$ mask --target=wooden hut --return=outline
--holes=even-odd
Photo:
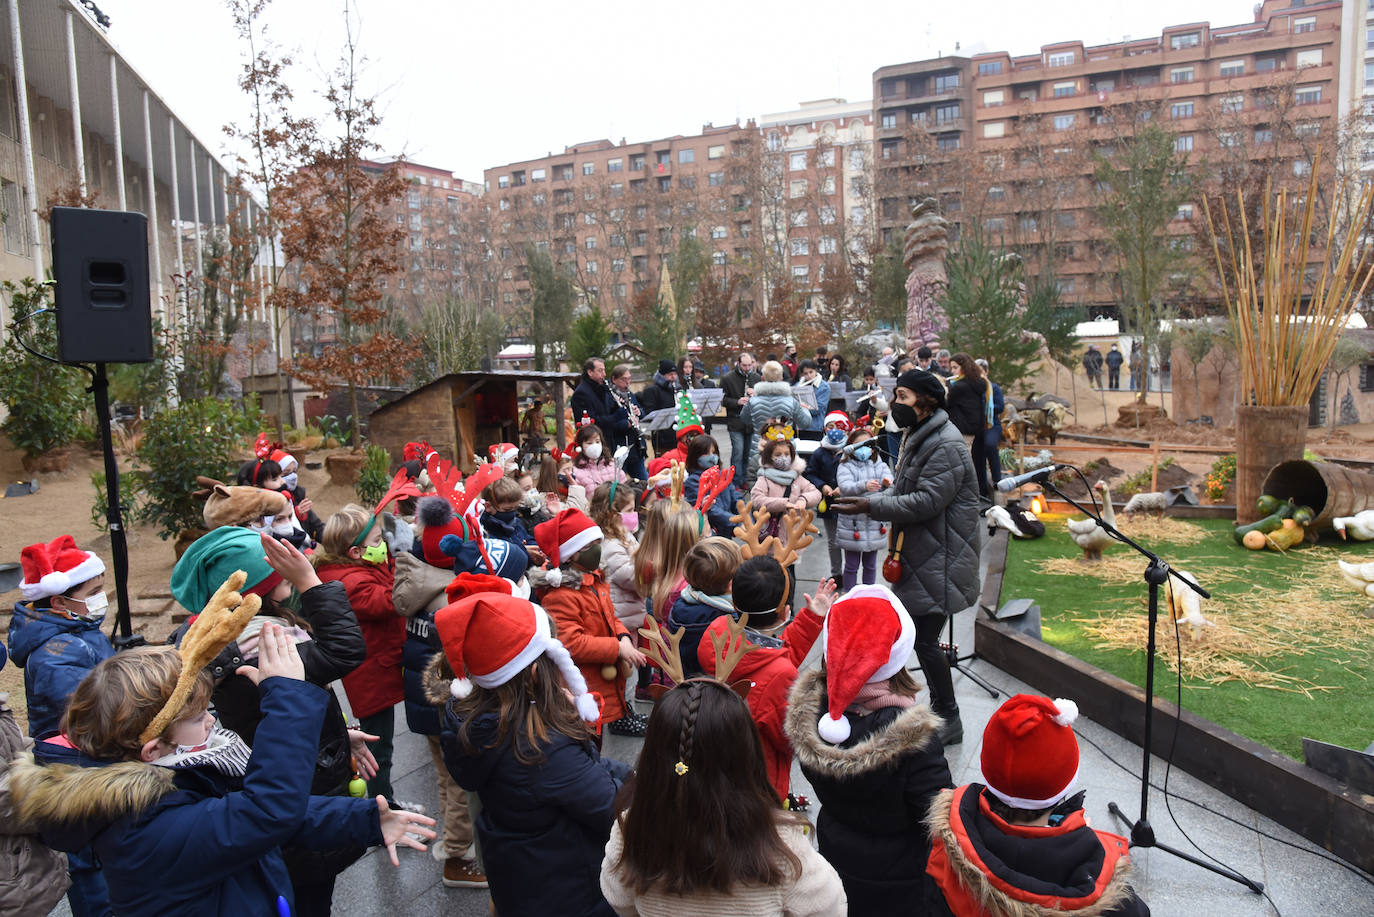
[[[405,442],[426,439],[442,456],[451,456],[465,474],[475,470],[473,455],[480,452],[484,458],[487,445],[500,442],[520,443],[518,398],[521,386],[540,385],[552,398],[556,417],[562,419],[568,395],[564,385],[575,386],[580,376],[574,373],[500,370],[488,372],[462,372],[445,375],[377,409],[370,417],[369,440],[390,450],[394,462],[400,462]],[[563,422],[557,423],[556,443],[561,448],[567,446]]]

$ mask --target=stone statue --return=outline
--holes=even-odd
[[[946,319],[937,302],[947,283],[945,260],[948,248],[948,221],[940,214],[938,200],[927,196],[911,206],[912,219],[904,234],[903,263],[908,272],[906,287],[908,298],[906,335],[910,346],[937,344],[946,329]]]

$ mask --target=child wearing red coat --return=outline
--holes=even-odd
[[[646,659],[635,647],[635,641],[617,615],[599,567],[603,533],[587,515],[570,507],[534,529],[535,540],[549,561],[545,580],[549,587],[541,604],[557,624],[557,637],[567,649],[591,691],[600,695],[603,706],[600,722],[619,735],[643,736],[647,720],[632,710],[625,701],[625,662],[633,666],[646,665]]]
[[[363,664],[341,679],[350,705],[362,731],[378,737],[371,749],[377,761],[377,773],[368,783],[369,796],[384,795],[393,808],[398,807],[390,780],[394,730],[394,707],[404,699],[402,657],[406,635],[404,618],[396,613],[393,596],[394,570],[379,522],[366,508],[349,503],[327,521],[321,542],[322,552],[314,557],[317,573],[322,582],[342,581],[362,633],[367,653]]]
[[[732,596],[737,614],[749,614],[744,640],[757,647],[740,658],[729,680],[753,682],[745,700],[760,735],[768,779],[781,800],[789,796],[793,748],[783,729],[790,691],[800,666],[821,633],[827,612],[835,597],[834,580],[820,582],[815,596],[806,596],[807,606],[788,624],[785,608],[779,615],[779,606],[790,587],[783,567],[770,555],[748,558],[737,569],[732,584]],[[696,652],[705,673],[714,677],[716,660],[715,640],[724,640],[728,635],[732,616],[717,617],[707,628]],[[727,653],[732,646],[721,643]]]

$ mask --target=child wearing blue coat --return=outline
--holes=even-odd
[[[11,770],[11,796],[19,820],[37,827],[48,844],[63,851],[92,845],[102,864],[114,911],[122,916],[277,914],[283,905],[294,914],[291,884],[280,851],[282,845],[386,844],[396,864],[395,844],[424,849],[408,832],[432,839],[431,820],[409,812],[390,812],[383,798],[313,797],[309,793],[326,702],[325,690],[304,682],[304,669],[293,640],[279,625],[267,623],[260,633],[258,666],[238,669],[259,685],[262,715],[251,752],[236,734],[218,728],[207,709],[214,682],[207,670],[184,676],[185,659],[200,658],[187,644],[209,645],[217,636],[211,624],[188,635],[181,651],[170,647],[146,647],[123,652],[100,664],[72,695],[64,725],[79,766],[18,763]]]

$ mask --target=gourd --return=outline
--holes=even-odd
[[[1250,531],[1245,534],[1242,539],[1243,546],[1251,550],[1264,550],[1268,545],[1267,539],[1264,533],[1257,531]]]
[[[1316,512],[1309,506],[1297,506],[1291,518],[1299,525],[1305,527],[1310,525],[1316,516]]]
[[[1257,510],[1263,515],[1270,515],[1279,509],[1281,502],[1278,497],[1268,494],[1264,494],[1259,497],[1256,504]]]
[[[1263,534],[1267,534],[1280,528],[1284,520],[1290,518],[1293,514],[1295,509],[1291,501],[1280,505],[1278,509],[1269,515],[1247,525],[1237,526],[1234,530],[1233,534],[1237,544],[1243,544],[1245,535],[1252,531],[1257,531]]]
[[[1266,536],[1270,548],[1274,550],[1285,551],[1292,548],[1303,540],[1305,533],[1304,528],[1292,519],[1284,519],[1281,527]]]

